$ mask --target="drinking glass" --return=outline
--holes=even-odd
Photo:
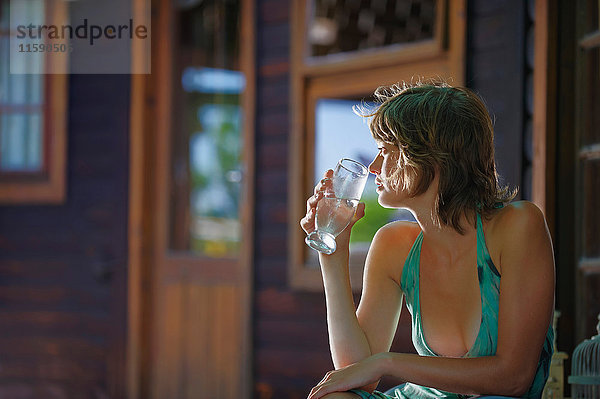
[[[309,247],[325,254],[332,254],[336,249],[336,243],[335,239],[350,223],[354,215],[369,174],[367,168],[361,163],[351,159],[343,158],[337,164],[331,179],[332,189],[324,193],[324,197],[317,203],[315,225],[316,229],[306,237],[305,242]]]

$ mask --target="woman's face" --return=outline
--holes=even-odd
[[[375,175],[376,190],[379,196],[377,201],[384,207],[397,207],[401,206],[401,202],[406,196],[402,187],[402,182],[396,182],[393,185],[393,180],[389,178],[394,175],[399,166],[399,162],[400,150],[397,146],[378,141],[377,142],[379,152],[368,168],[370,172]]]

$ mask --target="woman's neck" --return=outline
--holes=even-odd
[[[411,212],[422,230],[424,240],[429,248],[436,248],[435,253],[440,257],[445,259],[451,263],[455,260],[460,258],[464,253],[472,249],[473,244],[476,243],[476,228],[468,218],[464,215],[461,216],[460,223],[464,231],[464,235],[460,233],[451,226],[443,224],[439,225],[434,221],[435,203],[437,195],[437,176],[426,192],[408,201],[407,207]]]

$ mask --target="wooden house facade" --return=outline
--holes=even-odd
[[[497,164],[504,182],[520,189],[519,198],[532,200],[545,211],[554,242],[557,268],[556,308],[562,312],[558,327],[558,349],[570,353],[578,342],[591,335],[600,306],[600,211],[600,127],[598,1],[514,0],[395,0],[208,0],[204,1],[130,0],[133,9],[151,8],[152,28],[151,59],[134,47],[131,62],[149,62],[151,75],[45,75],[46,95],[37,103],[24,105],[5,96],[11,80],[0,80],[0,118],[36,112],[55,116],[44,119],[44,166],[37,172],[13,170],[3,162],[7,124],[0,123],[0,388],[1,398],[259,398],[303,398],[332,366],[327,339],[326,312],[319,271],[304,244],[299,221],[315,175],[317,107],[323,99],[361,102],[379,86],[417,77],[446,79],[480,93],[495,118]],[[412,353],[409,314],[404,309],[392,350]],[[408,33],[376,32],[384,15],[404,12]],[[349,28],[331,39],[331,21],[346,18],[356,26],[370,26],[365,38]],[[360,299],[361,250],[357,250],[351,264],[356,302]],[[0,22],[0,41],[10,33]],[[399,382],[383,379],[383,389]],[[2,0],[2,15],[6,16],[8,1]]]

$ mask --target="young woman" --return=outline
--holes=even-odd
[[[364,215],[364,204],[359,205],[352,223],[337,239],[337,251],[331,255],[319,255],[326,296],[328,329],[332,357],[335,367],[310,392],[309,399],[328,398],[457,398],[472,395],[492,395],[539,398],[547,378],[552,350],[553,333],[551,323],[554,301],[554,264],[552,244],[543,214],[535,205],[526,201],[510,202],[516,194],[499,185],[494,158],[492,121],[482,101],[471,90],[439,84],[419,84],[377,89],[376,95],[380,104],[374,113],[362,116],[371,117],[370,129],[380,151],[368,168],[375,175],[380,204],[385,207],[409,209],[418,223],[395,221],[382,227],[372,241],[366,261],[362,296],[357,310],[354,305],[349,280],[349,238],[353,224]],[[412,340],[418,354],[389,353],[404,297],[412,318]],[[330,185],[330,169],[307,202],[307,213],[300,223],[307,233],[314,230],[316,206]],[[384,394],[373,389],[384,374],[408,382]]]

